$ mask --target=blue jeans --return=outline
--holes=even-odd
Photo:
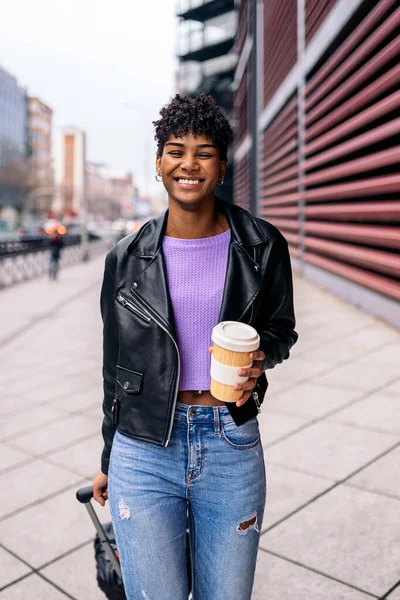
[[[171,440],[167,448],[129,438],[117,432],[112,447],[108,482],[110,507],[126,592],[127,600],[188,600],[188,592],[185,549],[187,514],[189,518],[190,549],[192,564],[193,600],[250,600],[266,494],[265,468],[257,418],[237,428],[226,407],[189,406],[177,403]]]

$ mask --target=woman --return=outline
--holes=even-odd
[[[185,558],[185,538],[187,514],[189,521],[193,600],[250,600],[266,494],[264,461],[257,420],[267,383],[264,371],[289,357],[289,349],[296,340],[290,264],[286,241],[273,226],[215,197],[216,186],[223,182],[227,164],[227,150],[232,134],[229,122],[211,97],[202,95],[193,99],[178,95],[160,111],[161,118],[154,123],[157,143],[156,171],[168,194],[169,210],[146,224],[137,232],[121,240],[107,255],[101,299],[104,328],[104,408],[102,469],[94,483],[94,498],[104,506],[108,488],[112,516],[128,600],[188,600],[188,588]],[[254,367],[237,371],[249,377],[247,383],[235,386],[244,393],[238,402],[225,405],[210,394],[210,347],[212,326],[227,319],[251,324],[260,334],[260,348],[250,355]]]

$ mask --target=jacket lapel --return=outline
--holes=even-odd
[[[172,304],[169,295],[162,249],[162,241],[167,222],[168,210],[158,217],[146,223],[137,237],[136,236],[128,247],[128,252],[138,258],[143,259],[144,266],[139,275],[137,275],[131,285],[132,292],[145,302],[156,314],[163,322],[170,332],[174,335],[174,321]]]
[[[133,291],[147,304],[154,310],[172,334],[174,334],[174,322],[173,309],[168,290],[163,256],[161,247],[155,256],[148,265],[147,267],[136,280],[137,287]]]
[[[228,263],[223,298],[219,317],[219,321],[239,321],[254,300],[261,288],[262,280],[260,268],[255,262],[244,248],[236,241],[232,239],[229,250]]]

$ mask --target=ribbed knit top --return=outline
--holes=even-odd
[[[210,374],[211,356],[207,349],[212,345],[211,336],[212,329],[218,322],[223,295],[230,240],[230,229],[223,233],[212,237],[195,239],[183,239],[163,236],[163,252],[165,260],[167,281],[174,314],[177,339],[181,360],[179,390],[210,390]]]

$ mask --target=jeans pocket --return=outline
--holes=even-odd
[[[246,450],[254,447],[260,442],[260,435],[258,421],[256,417],[242,425],[238,426],[232,421],[225,422],[222,423],[221,432],[222,439],[230,446],[239,450]]]

